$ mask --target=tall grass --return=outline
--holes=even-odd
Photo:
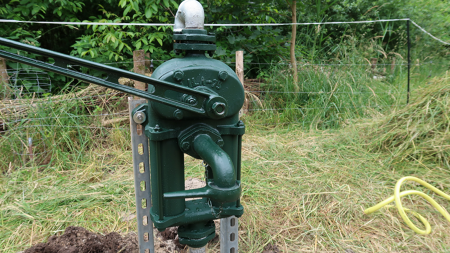
[[[30,110],[24,119],[19,115],[4,120],[8,130],[0,134],[0,169],[5,170],[23,166],[49,164],[47,165],[81,163],[90,150],[101,148],[106,149],[114,143],[120,143],[124,150],[129,149],[130,139],[126,122],[121,126],[112,124],[106,127],[101,124],[107,119],[118,116],[127,117],[127,112],[117,114],[121,109],[126,108],[125,97],[119,99],[123,102],[107,104],[106,97],[102,100],[94,96],[91,100],[71,99],[56,103],[50,98],[41,100],[37,103],[29,98]],[[32,148],[30,151],[30,143]]]
[[[251,97],[251,116],[245,119],[251,122],[264,122],[268,124],[282,124],[297,123],[315,129],[334,128],[348,124],[350,120],[363,117],[370,117],[405,102],[406,94],[406,88],[402,82],[397,82],[394,78],[387,76],[382,76],[372,72],[371,67],[366,65],[348,65],[344,62],[337,66],[332,61],[331,65],[305,65],[300,67],[298,75],[299,79],[300,92],[294,92],[293,82],[289,71],[283,67],[276,65],[272,68],[270,77],[258,93]],[[399,74],[405,77],[402,73],[392,73],[392,75]],[[374,76],[381,78],[374,80]]]
[[[373,117],[403,106],[407,104],[407,83],[408,79],[406,45],[401,52],[388,51],[379,40],[372,38],[362,42],[351,36],[345,36],[341,44],[331,47],[314,47],[299,54],[298,73],[298,85],[301,91],[296,93],[290,69],[285,65],[274,62],[266,75],[265,81],[257,90],[249,91],[250,115],[246,115],[245,119],[251,123],[270,125],[295,123],[311,129],[321,129],[336,128],[347,125],[354,119]],[[412,52],[410,98],[420,93],[415,90],[427,85],[431,77],[438,76],[449,69],[449,65],[441,55],[431,53],[424,58],[419,52]],[[328,59],[322,60],[309,58],[315,49],[321,51],[321,55],[329,55]],[[372,68],[372,57],[377,60],[376,66]]]

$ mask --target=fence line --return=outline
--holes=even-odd
[[[385,19],[377,20],[355,21],[348,21],[326,22],[318,22],[296,23],[268,23],[234,24],[204,24],[204,26],[215,27],[233,27],[238,26],[238,27],[261,26],[279,26],[302,25],[315,25],[338,24],[352,24],[371,23],[384,22],[405,21],[410,20],[407,18],[405,19]],[[0,19],[0,23],[27,23],[42,24],[65,25],[95,25],[118,26],[174,26],[174,23],[118,23],[114,22],[110,23],[104,22],[69,22],[47,21],[25,21],[5,19]]]
[[[14,128],[15,130],[22,129],[37,127],[53,127],[58,128],[56,127],[63,128],[79,128],[96,129],[110,129],[129,130],[128,128],[122,128],[106,127],[100,126],[102,127],[90,126],[79,126],[61,125],[31,125],[27,126],[19,126]],[[0,131],[1,132],[8,132],[6,131]]]
[[[372,95],[381,94],[391,94],[391,92],[369,92],[371,91],[365,92],[331,92],[333,91],[327,92],[293,92],[285,91],[287,92],[280,91],[276,91],[252,90],[246,90],[247,92],[256,93],[266,93],[271,94],[269,93],[280,94],[320,94],[344,94],[374,94]]]
[[[338,106],[318,107],[313,107],[309,108],[307,107],[301,108],[303,107],[291,108],[268,108],[266,109],[262,108],[252,109],[248,109],[248,111],[274,111],[293,110],[297,110],[299,111],[304,110],[308,110],[327,109],[347,109],[366,108],[381,108],[394,107],[398,105],[377,105],[375,106]]]
[[[112,113],[108,114],[101,114],[87,115],[83,115],[65,116],[61,117],[61,116],[48,117],[36,118],[29,118],[21,120],[15,120],[7,122],[2,122],[5,124],[10,124],[22,122],[26,122],[39,121],[49,119],[62,119],[81,118],[85,118],[83,117],[90,118],[97,117],[116,116],[127,116],[130,114],[128,113]]]
[[[94,98],[99,98],[104,97],[117,95],[124,92],[116,92],[118,93],[105,94],[101,95],[97,95],[78,97],[63,99],[52,100],[50,97],[47,101],[33,101],[33,104],[25,105],[15,105],[1,108],[4,109],[10,109],[21,108],[29,106],[34,106],[38,105],[56,103],[54,102],[70,101],[83,99]]]
[[[396,64],[388,63],[378,63],[374,64],[364,63],[316,63],[318,64],[310,63],[306,63],[298,61],[297,62],[298,67],[305,66],[370,66],[374,65],[379,66],[407,66],[407,63],[394,63]],[[255,65],[291,65],[291,62],[275,62],[271,63],[265,62],[247,62],[244,64]],[[26,71],[33,71],[37,72],[41,69],[33,67],[29,67],[31,68],[27,68],[5,69],[9,72]],[[437,64],[441,64],[431,61],[427,62],[423,62],[417,63],[410,64],[416,66],[428,65]],[[105,65],[122,64],[133,64],[133,62],[111,62],[107,63],[100,63]],[[68,67],[78,67],[81,65],[68,65]],[[155,60],[153,61],[166,62],[170,60]],[[222,62],[228,64],[236,64],[236,62]],[[49,72],[41,71],[39,73],[46,74]],[[141,61],[135,61],[138,62],[143,62]]]
[[[206,24],[203,26],[216,27],[235,27],[266,26],[279,26],[302,25],[325,25],[329,24],[333,25],[338,24],[355,24],[370,23],[387,22],[406,21],[410,21],[418,28],[423,32],[443,44],[450,45],[450,43],[444,41],[434,36],[409,18],[405,18],[401,19],[385,19],[377,20],[355,21],[347,21],[325,22],[317,22],[295,23],[273,23],[251,24]],[[174,24],[160,23],[117,23],[95,22],[68,22],[46,21],[25,21],[5,19],[0,19],[0,23],[29,23],[42,24],[65,25],[95,25],[118,26],[154,26],[158,27],[165,26],[174,26]]]
[[[51,119],[63,119],[86,118],[104,117],[111,116],[128,116],[130,113],[108,113],[106,114],[98,114],[86,115],[60,116],[47,117],[35,118],[28,118],[19,120],[5,121],[2,123],[7,125],[17,123],[21,123],[39,121]],[[340,106],[318,107],[306,107],[284,108],[266,108],[248,109],[248,111],[270,111],[293,110],[313,110],[322,109],[335,108],[339,109],[368,108],[378,108],[393,107],[397,105],[385,105],[363,106]],[[361,94],[359,93],[346,93],[342,92],[341,94]],[[333,92],[329,92],[327,93],[319,93],[322,94],[328,94]],[[43,125],[32,125],[35,126],[45,126]],[[372,94],[370,91],[366,93]],[[334,92],[335,95],[338,92]]]

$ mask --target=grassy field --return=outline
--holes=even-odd
[[[396,105],[388,110],[365,110],[363,115],[326,113],[311,124],[282,123],[281,119],[295,119],[281,114],[266,115],[264,110],[243,118],[247,125],[247,131],[243,139],[243,193],[241,202],[246,210],[240,221],[239,239],[241,252],[262,252],[265,245],[274,244],[284,252],[450,252],[450,224],[424,201],[416,196],[404,197],[403,204],[417,211],[430,221],[433,233],[425,236],[416,234],[406,226],[394,208],[384,208],[372,215],[364,215],[363,210],[376,204],[393,194],[393,188],[397,180],[404,176],[417,176],[450,194],[449,163],[450,148],[449,143],[450,76],[445,75],[420,82],[409,106],[400,106],[401,99],[386,102],[386,96],[379,99],[368,96],[375,103]],[[101,121],[95,121],[90,117],[81,117],[86,111],[77,112],[77,108],[88,108],[88,115],[100,115],[111,110],[105,107],[82,104],[77,100],[71,100],[61,105],[40,107],[34,113],[35,121],[24,122],[18,129],[0,137],[1,162],[0,189],[0,247],[3,252],[15,253],[64,230],[68,226],[82,226],[93,231],[103,233],[117,231],[123,234],[137,230],[135,219],[130,219],[135,210],[130,138],[126,123],[116,123],[112,129],[101,127]],[[32,161],[16,154],[31,135],[36,142],[36,159]],[[187,157],[186,177],[202,178],[203,170],[200,161]],[[340,125],[321,128],[326,119],[339,119]],[[413,183],[409,183],[404,188],[429,191]],[[261,119],[270,116],[276,124],[263,125]],[[448,210],[450,203],[430,193]],[[218,251],[218,245],[210,245],[212,253]],[[343,79],[335,80],[350,88]],[[386,89],[386,84],[379,84],[380,89]],[[333,97],[342,102],[346,97]],[[121,107],[119,98],[117,107]]]

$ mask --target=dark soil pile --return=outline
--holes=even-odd
[[[120,236],[118,233],[114,232],[104,235],[97,234],[80,227],[76,227],[68,226],[62,236],[51,236],[46,243],[39,243],[24,251],[24,253],[115,253],[119,252],[124,253],[138,253],[139,251],[137,238],[135,234],[130,234],[124,237]]]
[[[81,227],[77,227],[69,226],[61,236],[54,235],[48,238],[48,242],[37,244],[21,253],[120,253],[139,253],[137,234],[131,233],[123,237],[115,232],[104,235],[91,232]],[[177,232],[177,227],[171,227],[160,233],[157,229],[154,229],[155,252],[161,253],[172,252],[177,252],[182,253],[186,252],[186,246],[179,243]]]

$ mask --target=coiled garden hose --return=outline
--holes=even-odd
[[[402,206],[400,198],[408,195],[415,194],[420,196],[427,200],[430,204],[434,207],[450,222],[450,214],[440,205],[436,201],[426,194],[422,192],[415,190],[411,190],[400,192],[401,185],[405,181],[414,181],[431,190],[448,200],[450,200],[450,196],[439,190],[433,186],[422,180],[418,178],[410,176],[408,176],[400,179],[396,184],[394,192],[394,195],[374,206],[369,208],[364,211],[365,214],[369,214],[374,212],[386,205],[394,201],[399,213],[407,225],[418,234],[429,234],[431,231],[431,227],[428,221],[422,216],[416,212],[406,208]],[[420,220],[425,227],[425,230],[422,230],[415,226],[412,222],[407,216],[406,211],[412,214]]]

